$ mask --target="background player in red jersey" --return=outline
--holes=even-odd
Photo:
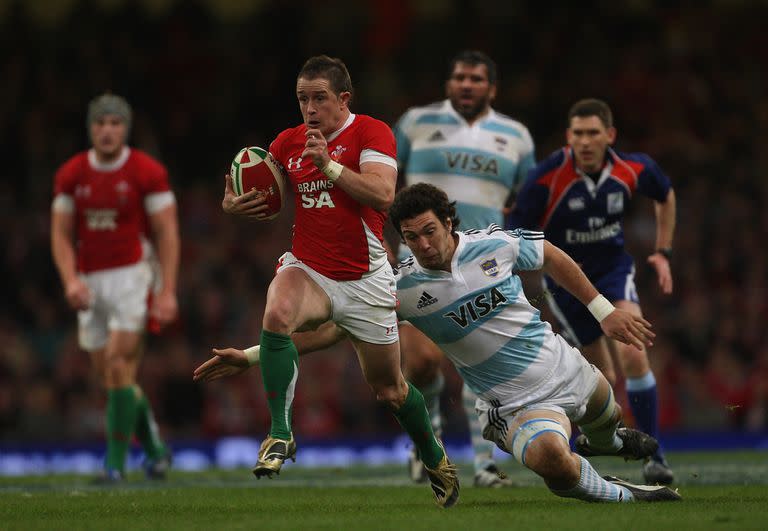
[[[455,466],[449,463],[443,447],[434,435],[421,392],[405,381],[401,371],[394,277],[382,242],[385,211],[393,200],[397,175],[395,139],[387,124],[368,116],[352,114],[349,108],[353,90],[349,73],[341,60],[324,56],[309,58],[297,76],[296,93],[304,123],[281,132],[268,149],[283,166],[295,192],[296,214],[291,252],[282,255],[277,272],[269,287],[260,343],[261,370],[272,420],[269,436],[263,441],[253,473],[258,477],[279,473],[284,461],[295,456],[296,446],[291,428],[291,409],[298,370],[298,352],[290,336],[291,332],[314,328],[330,319],[350,335],[365,377],[379,401],[387,405],[415,443],[429,475],[437,503],[444,508],[456,503],[460,491]],[[260,218],[266,208],[255,190],[235,198],[227,177],[223,206],[224,212]]]
[[[90,353],[93,363],[108,394],[106,418],[107,442],[104,480],[110,482],[123,480],[127,453],[133,433],[139,438],[146,454],[145,471],[150,479],[164,478],[172,457],[161,439],[148,400],[135,380],[149,313],[160,327],[174,320],[177,314],[176,284],[180,249],[175,199],[164,166],[144,152],[126,146],[132,115],[129,104],[118,95],[104,94],[91,101],[88,108],[87,122],[92,148],[76,155],[62,165],[55,176],[51,224],[51,249],[69,304],[78,314],[80,346]],[[155,262],[159,264],[159,279],[153,272]]]
[[[647,154],[639,153],[622,153],[611,148],[616,138],[612,112],[605,102],[593,98],[575,102],[568,114],[567,147],[557,151],[533,168],[517,199],[515,207],[508,221],[508,226],[541,229],[549,240],[570,255],[580,266],[587,276],[614,306],[642,316],[634,281],[635,270],[633,258],[625,251],[622,223],[625,207],[637,193],[650,197],[654,202],[656,221],[655,251],[647,258],[647,263],[655,269],[662,294],[672,294],[673,284],[669,261],[676,219],[676,198],[670,180]],[[598,366],[612,384],[617,380],[610,352],[615,354],[625,376],[630,407],[640,430],[658,439],[657,400],[656,381],[650,366],[646,349],[624,345],[608,338],[595,326],[589,312],[551,279],[547,278],[550,305],[565,330],[577,343],[586,358]],[[675,478],[660,448],[643,466],[646,483],[670,484]]]

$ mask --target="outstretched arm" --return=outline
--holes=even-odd
[[[598,291],[575,262],[567,254],[557,247],[545,240],[544,245],[544,260],[543,271],[586,306],[597,320],[606,336],[642,350],[643,345],[651,346],[654,333],[650,330],[651,324],[643,318],[616,308],[603,296]]]
[[[250,367],[259,364],[259,345],[242,350],[233,348],[212,349],[213,356],[194,370],[193,380],[206,382],[242,373]],[[345,332],[334,323],[329,321],[312,331],[292,333],[291,337],[300,356],[327,348],[339,342],[346,337]]]

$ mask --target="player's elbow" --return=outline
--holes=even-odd
[[[394,201],[394,191],[386,193],[379,198],[378,203],[375,208],[378,210],[383,211],[388,210]]]
[[[379,211],[386,211],[393,203],[395,194],[394,187],[381,187],[369,196],[368,206]]]

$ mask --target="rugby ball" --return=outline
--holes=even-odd
[[[268,151],[254,146],[241,149],[234,158],[231,164],[230,176],[234,193],[239,196],[254,189],[266,196],[268,209],[265,220],[274,219],[280,212],[284,204],[285,196],[285,177],[281,166]]]

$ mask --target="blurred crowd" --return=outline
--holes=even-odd
[[[763,27],[768,11],[766,2],[697,2],[684,9],[653,1],[579,3],[552,10],[532,2],[501,0],[472,1],[376,0],[367,3],[325,2],[316,4],[259,1],[246,10],[237,2],[111,2],[59,2],[54,14],[35,12],[35,3],[9,2],[0,11],[0,235],[0,441],[92,440],[102,436],[103,401],[86,354],[77,349],[75,314],[68,310],[49,252],[49,216],[53,172],[70,155],[87,147],[84,107],[93,96],[108,90],[127,97],[136,113],[130,141],[167,164],[179,204],[183,250],[179,289],[181,318],[170,330],[148,340],[140,381],[153,400],[160,425],[171,441],[233,434],[262,435],[269,421],[258,370],[205,386],[191,381],[192,369],[209,356],[210,346],[248,346],[258,341],[266,288],[278,258],[290,243],[291,208],[271,223],[249,223],[228,218],[220,211],[224,174],[233,155],[244,145],[267,145],[278,132],[301,121],[293,91],[296,73],[306,57],[324,52],[345,59],[356,88],[352,109],[392,123],[410,106],[442,99],[449,58],[461,48],[481,48],[497,60],[501,74],[496,108],[529,126],[540,159],[563,144],[566,110],[579,97],[601,97],[612,105],[619,134],[618,149],[650,153],[672,179],[679,204],[673,263],[674,296],[662,297],[644,260],[653,249],[655,232],[651,202],[637,202],[627,222],[627,236],[638,263],[638,288],[643,306],[658,335],[651,357],[660,391],[662,430],[727,429],[768,430],[768,228],[768,136],[768,36]],[[302,359],[294,415],[296,432],[306,437],[370,437],[398,430],[364,383],[351,346],[344,344]],[[458,377],[453,372],[443,400],[448,413],[448,434],[461,414]]]

